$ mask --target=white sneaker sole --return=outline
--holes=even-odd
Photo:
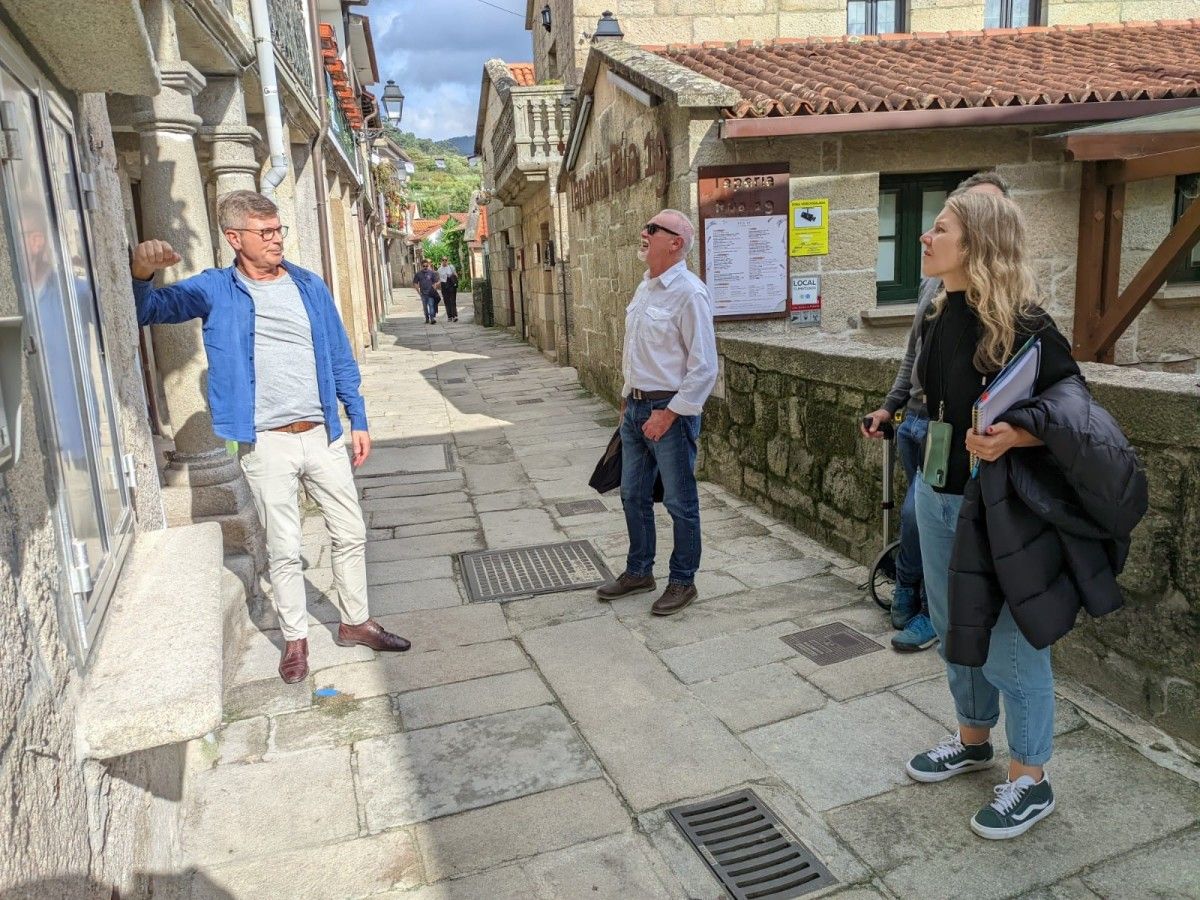
[[[956,776],[977,770],[991,767],[994,762],[994,757],[990,760],[970,763],[956,769],[933,773],[921,771],[912,767],[911,760],[905,764],[906,772],[913,780],[924,783],[935,783],[947,780]]]
[[[977,835],[990,840],[1004,840],[1019,836],[1027,831],[1040,821],[1052,813],[1055,809],[1055,801],[1052,799],[1049,805],[1044,809],[1024,822],[1007,828],[990,828],[978,824],[973,816],[970,822],[970,827]]]

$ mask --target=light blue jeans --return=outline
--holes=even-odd
[[[1004,695],[1006,735],[1012,761],[1038,767],[1051,758],[1055,701],[1050,648],[1037,650],[1023,637],[1006,603],[991,634],[988,657],[983,667],[969,667],[946,662],[947,675],[959,722],[964,725],[991,728],[999,718],[999,696]],[[916,479],[916,511],[929,612],[936,633],[941,640],[938,649],[943,658],[948,622],[948,597],[949,565],[962,496],[936,493],[919,475]]]

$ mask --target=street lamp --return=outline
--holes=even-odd
[[[394,81],[389,79],[382,95],[382,103],[385,121],[393,127],[398,127],[401,120],[405,98],[401,90]]]
[[[552,14],[550,4],[546,4],[540,11],[541,23],[544,29],[549,33],[552,29]]]

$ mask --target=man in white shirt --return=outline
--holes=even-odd
[[[685,260],[694,240],[694,228],[683,212],[667,209],[655,215],[642,231],[638,258],[647,264],[647,270],[626,312],[621,413],[622,467],[621,493],[630,541],[626,569],[618,578],[597,588],[602,601],[657,589],[653,573],[656,535],[652,496],[656,475],[662,478],[665,505],[673,521],[674,548],[669,562],[669,584],[650,610],[658,616],[679,613],[697,597],[694,579],[701,557],[699,500],[694,472],[702,408],[716,381],[717,360],[711,296],[704,282],[687,269]]]

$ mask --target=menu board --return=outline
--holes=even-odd
[[[712,218],[705,220],[704,240],[705,280],[713,296],[715,317],[743,316],[786,313],[788,306],[788,217],[783,215]]]

